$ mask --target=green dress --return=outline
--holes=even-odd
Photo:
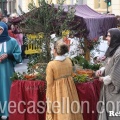
[[[4,60],[1,62],[0,63],[0,108],[1,106],[2,110],[0,110],[0,116],[4,115],[7,116],[8,116],[8,107],[9,97],[11,82],[10,77],[13,75],[14,71],[14,67],[16,63],[21,62],[21,52],[19,46],[17,42],[14,38],[9,39],[11,40],[6,41],[6,47],[4,44],[5,42],[1,43],[2,45],[0,46],[2,46],[0,51],[0,55],[4,53],[6,53],[10,55],[13,55],[14,57],[14,59],[12,59],[8,58]]]

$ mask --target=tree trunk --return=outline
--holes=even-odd
[[[84,45],[85,55],[85,59],[88,61],[90,61],[90,51],[87,46],[87,38],[84,38]]]

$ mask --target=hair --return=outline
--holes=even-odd
[[[8,26],[8,30],[11,30],[11,25],[13,24],[9,23],[7,24]]]
[[[55,49],[57,54],[59,55],[63,55],[68,52],[68,48],[67,44],[64,43],[62,39],[61,39],[57,41],[56,41],[54,45],[54,49]]]
[[[97,60],[97,57],[99,56],[97,56],[93,58],[93,60]]]

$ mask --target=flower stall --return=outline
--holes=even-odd
[[[14,101],[17,103],[21,100],[27,103],[30,101],[34,101],[36,105],[40,101],[42,101],[42,106],[37,106],[34,108],[35,112],[31,114],[25,111],[25,114],[21,114],[17,111],[13,114],[10,113],[9,120],[34,120],[32,119],[39,120],[45,120],[45,112],[46,108],[45,97],[46,83],[45,78],[46,74],[45,72],[47,64],[51,59],[50,47],[50,43],[55,41],[50,37],[54,32],[56,35],[56,37],[62,37],[62,34],[72,32],[76,37],[80,38],[84,38],[84,41],[81,41],[80,45],[85,44],[81,47],[83,47],[85,53],[85,57],[81,56],[78,56],[72,59],[73,65],[73,77],[78,93],[79,99],[80,97],[80,102],[85,101],[89,101],[90,105],[91,105],[89,110],[90,114],[86,113],[86,106],[83,106],[83,114],[84,120],[96,120],[97,116],[96,105],[98,100],[101,87],[101,83],[94,75],[95,70],[99,69],[100,64],[95,65],[88,62],[85,58],[89,59],[89,50],[94,48],[94,46],[98,44],[97,38],[93,41],[89,41],[88,36],[91,37],[91,26],[88,24],[90,19],[86,19],[85,14],[84,16],[77,14],[79,12],[74,9],[81,7],[79,6],[63,6],[63,2],[59,3],[57,7],[53,4],[50,5],[43,0],[39,2],[40,7],[37,7],[32,3],[29,4],[29,8],[30,12],[19,17],[22,21],[18,23],[19,26],[26,35],[26,48],[25,53],[30,54],[29,59],[28,65],[28,69],[27,73],[19,74],[21,73],[15,73],[11,78],[13,81],[11,88],[10,97],[10,101]],[[25,105],[21,103],[20,107],[22,111],[27,109],[30,104]],[[96,15],[100,21],[101,21],[101,18],[106,18],[106,17],[96,13]],[[88,6],[81,6],[87,10],[87,14],[90,10]],[[114,21],[114,17],[110,16],[111,21]],[[65,35],[65,41],[69,44],[68,40]],[[97,37],[93,35],[91,39],[92,40]],[[107,29],[106,29],[101,35],[106,33]],[[15,109],[11,108],[12,112]],[[63,10],[67,7],[66,11]],[[38,112],[35,111],[40,111],[40,115]],[[95,24],[96,19],[94,19]],[[32,111],[34,109],[31,109],[31,113]],[[99,29],[95,30],[98,31]],[[94,111],[94,113],[91,112]]]

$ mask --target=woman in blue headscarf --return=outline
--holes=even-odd
[[[1,104],[0,102],[0,107],[4,108],[5,106],[5,109],[3,109],[3,112],[0,108],[0,116],[6,116],[8,117],[8,106],[5,104],[8,104],[10,90],[11,82],[10,78],[13,74],[14,72],[14,68],[15,64],[21,62],[21,52],[19,46],[17,42],[14,38],[11,38],[8,34],[8,29],[7,25],[3,22],[0,22],[0,100]],[[1,120],[1,117],[0,118]]]

